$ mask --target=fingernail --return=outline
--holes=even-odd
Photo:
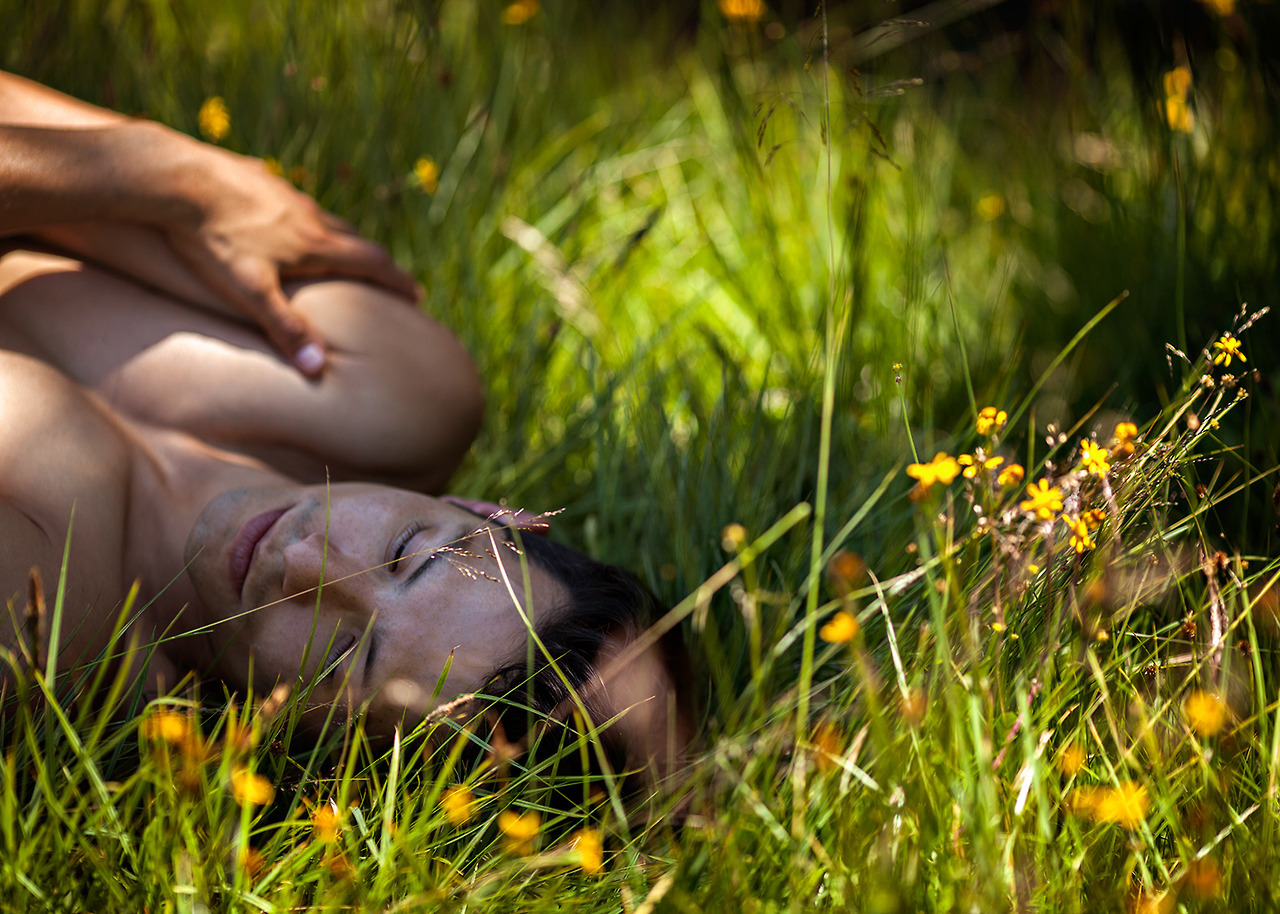
[[[294,358],[295,365],[305,374],[313,376],[318,374],[323,368],[325,364],[325,355],[323,350],[317,343],[308,343],[296,352]]]

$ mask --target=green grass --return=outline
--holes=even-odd
[[[558,761],[591,750],[584,741],[516,767],[459,773],[449,723],[375,749],[353,728],[314,751],[281,752],[293,708],[269,714],[244,695],[184,719],[204,736],[174,743],[144,737],[128,692],[100,682],[101,708],[50,701],[38,678],[0,728],[0,903],[16,910],[930,910],[1266,910],[1276,907],[1280,707],[1277,703],[1273,477],[1276,455],[1272,318],[1242,331],[1248,372],[1210,366],[1204,348],[1271,300],[1277,247],[1274,88],[1260,59],[1270,10],[1248,7],[1234,24],[1192,19],[1197,33],[1124,51],[1125,13],[1067,8],[1058,24],[1005,32],[979,16],[867,61],[853,30],[890,10],[851,3],[829,11],[825,57],[819,20],[786,19],[781,37],[728,23],[706,2],[699,31],[677,33],[666,15],[551,1],[523,27],[502,25],[500,3],[106,4],[68,0],[0,11],[0,65],[86,98],[194,131],[201,101],[221,94],[232,112],[231,149],[278,159],[299,184],[394,252],[428,287],[426,306],[471,346],[489,386],[489,419],[456,490],[562,512],[558,536],[635,570],[667,600],[687,636],[702,732],[693,766],[675,792],[624,806],[605,784],[555,784]],[[1062,483],[1069,513],[1105,509],[1096,548],[1077,555],[1060,521],[1048,533],[1018,508],[1023,492],[962,478],[911,501],[906,463],[974,450],[976,410],[990,404],[1009,411],[998,452]],[[1073,474],[1081,436],[1105,444],[1123,419],[1143,427],[1141,447],[1102,482]],[[1190,54],[1197,132],[1174,134],[1160,121],[1161,74]],[[496,818],[506,808],[539,811],[543,827],[528,856],[506,849]],[[1220,733],[1197,732],[1183,702],[1200,690],[1219,696],[1230,717]],[[240,806],[231,775],[247,767],[275,785],[270,804]],[[604,868],[588,875],[567,841],[584,827],[604,836]],[[452,824],[440,800],[461,776],[479,800],[476,818]],[[817,628],[842,609],[861,621],[852,644],[827,644]],[[848,586],[828,571],[838,550],[856,553],[872,575]],[[342,816],[335,840],[319,840],[314,810],[333,799]],[[428,195],[410,177],[420,155],[440,164],[440,189]],[[1147,797],[1134,816],[1109,793],[1125,785]],[[1080,330],[1128,291],[1087,335]]]

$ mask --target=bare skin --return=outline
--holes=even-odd
[[[65,672],[100,656],[129,589],[137,581],[140,596],[126,634],[140,650],[127,661],[138,670],[152,647],[149,688],[170,688],[188,670],[221,677],[237,688],[321,678],[315,698],[371,704],[371,722],[390,725],[404,709],[377,701],[382,685],[400,678],[429,693],[454,652],[444,696],[477,688],[488,670],[523,650],[528,612],[561,598],[560,585],[534,570],[529,593],[520,585],[522,569],[499,528],[427,493],[439,492],[479,429],[483,403],[481,384],[468,355],[450,333],[404,300],[413,291],[379,248],[375,256],[299,194],[265,182],[267,203],[249,201],[234,217],[209,206],[209,188],[175,191],[189,213],[174,224],[137,219],[138,201],[94,212],[71,212],[77,179],[50,187],[16,177],[20,191],[0,198],[0,233],[24,231],[0,250],[0,582],[11,622],[0,621],[0,647],[10,655],[0,680],[18,666],[20,616],[32,567],[51,588],[70,543],[59,668]],[[0,73],[0,171],[19,176],[52,149],[75,149],[85,136],[57,137],[57,130],[92,133],[132,128],[112,115]],[[201,158],[238,181],[248,160],[162,134],[156,148]],[[320,371],[299,371],[295,339],[320,346],[326,357]],[[254,312],[232,279],[256,275],[267,309]],[[42,200],[66,222],[32,225],[30,199]],[[279,315],[304,335],[281,335]],[[312,273],[348,278],[295,281]]]

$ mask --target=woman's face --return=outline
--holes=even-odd
[[[384,731],[403,715],[402,689],[378,693],[391,680],[406,680],[429,697],[448,664],[441,700],[480,688],[494,668],[522,654],[527,634],[522,608],[532,617],[552,611],[565,597],[564,587],[539,568],[526,562],[530,592],[525,593],[524,570],[504,526],[486,522],[454,504],[412,492],[377,485],[347,484],[330,486],[233,489],[218,496],[204,508],[189,535],[185,551],[189,575],[199,596],[196,623],[209,628],[207,638],[218,670],[232,685],[251,684],[262,694],[280,683],[317,682],[311,701],[349,700],[357,706],[369,701],[369,726]]]

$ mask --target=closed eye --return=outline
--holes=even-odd
[[[390,545],[387,560],[385,564],[388,571],[392,573],[396,572],[405,556],[406,551],[410,543],[416,535],[424,529],[424,525],[418,522],[413,522],[397,535]]]
[[[353,652],[358,643],[358,639],[353,636],[348,636],[336,644],[326,657],[321,669],[321,676],[319,681],[325,685],[332,682],[342,661]]]
[[[424,560],[409,576],[404,583],[404,587],[410,586],[438,559],[449,551],[449,547],[445,546],[426,550],[427,554]]]

